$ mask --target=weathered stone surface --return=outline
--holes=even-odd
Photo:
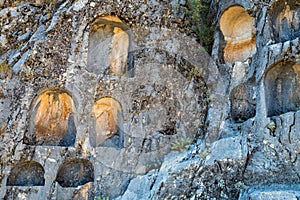
[[[271,14],[272,26],[274,33],[273,32],[275,41],[280,42],[282,42],[294,39],[300,36],[300,29],[299,25],[300,19],[300,12],[299,5],[297,5],[298,1],[293,1],[289,0],[291,1],[281,2],[277,2],[273,4],[270,14]]]
[[[42,166],[38,163],[33,161],[25,161],[18,163],[12,170],[10,176],[8,177],[7,184],[9,186],[43,186],[45,182],[44,175],[44,170]]]
[[[60,168],[57,174],[56,180],[60,186],[65,187],[75,187],[79,186],[84,185],[89,182],[93,182],[94,180],[94,169],[92,163],[91,164],[88,160],[80,159],[72,159],[65,161]]]
[[[230,96],[231,104],[231,114],[233,118],[236,122],[242,122],[246,120],[255,116],[256,112],[256,96],[255,85],[253,80],[250,80],[245,83],[243,83],[234,88],[231,92],[231,98]]]
[[[121,105],[117,101],[111,98],[102,98],[96,102],[93,108],[95,124],[94,129],[94,133],[92,134],[91,143],[92,143],[96,146],[98,146],[103,143],[107,140],[113,137],[114,137],[117,133],[119,138],[123,138],[124,137],[119,135],[124,133],[122,133],[122,122],[123,124]],[[122,145],[123,141],[118,141],[117,146]]]
[[[128,72],[128,65],[127,61],[128,57],[128,54],[130,50],[129,46],[132,41],[130,41],[128,33],[129,33],[129,27],[122,22],[118,17],[112,16],[106,16],[95,20],[94,24],[92,26],[89,38],[89,48],[87,65],[89,70],[96,73],[105,72],[105,70],[109,70],[113,73],[117,75],[122,75]]]
[[[256,192],[252,194],[251,193],[250,199],[261,200],[285,200],[283,199],[297,200],[297,198],[296,194],[292,191],[275,191],[271,192]]]
[[[128,71],[127,62],[129,47],[129,37],[127,33],[121,29],[117,27],[115,27],[113,32],[114,34],[111,45],[112,48],[111,53],[109,57],[109,62],[111,67],[111,71],[116,74],[119,75],[125,74]]]
[[[215,142],[211,145],[211,149],[209,154],[207,156],[204,164],[211,165],[216,161],[220,160],[220,161],[228,159],[235,160],[239,160],[247,158],[245,154],[248,150],[243,148],[247,148],[247,147],[244,140],[243,142],[243,138],[239,137],[231,137],[233,138],[229,138],[221,139]]]
[[[268,106],[268,116],[279,115],[291,111],[297,111],[299,108],[299,102],[300,98],[298,94],[300,89],[299,84],[299,76],[300,64],[292,61],[284,61],[279,63],[278,63],[269,70],[265,78],[266,102]]]
[[[291,184],[293,185],[279,185],[263,186],[250,188],[244,191],[240,197],[238,198],[241,199],[255,199],[261,200],[265,199],[272,200],[294,199],[298,199],[300,195],[299,189],[299,185],[295,185]]]
[[[278,197],[299,198],[296,185],[300,183],[298,91],[299,51],[299,1],[254,1],[246,0],[212,1],[211,6],[216,24],[215,43],[211,58],[193,37],[184,33],[191,28],[186,26],[187,14],[176,5],[187,6],[188,1],[95,1],[89,0],[67,1],[34,1],[22,2],[6,0],[0,3],[0,62],[6,62],[9,70],[0,78],[0,145],[0,199],[96,199],[101,198],[122,199],[258,199]],[[22,162],[37,163],[42,167],[35,171],[44,173],[44,183],[39,186],[10,186],[17,167]],[[29,167],[29,180],[39,180]],[[270,186],[275,183],[284,184],[284,188]],[[41,89],[49,89],[48,93],[40,93]],[[58,93],[49,88],[60,88]],[[256,186],[266,185],[264,190]]]
[[[74,145],[76,134],[76,130],[74,122],[74,118],[72,114],[76,113],[75,105],[71,97],[66,92],[61,89],[57,88],[50,88],[45,90],[45,89],[41,91],[33,102],[30,111],[31,115],[29,120],[29,129],[27,137],[24,140],[30,144],[41,145],[55,145],[70,146]]]

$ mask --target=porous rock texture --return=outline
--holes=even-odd
[[[197,41],[202,38],[195,38],[186,25],[186,13],[181,8],[186,6],[186,1],[160,1],[156,0],[136,1],[99,1],[95,0],[59,1],[32,1],[22,2],[2,0],[0,4],[0,59],[1,63],[0,76],[0,199],[7,199],[242,199],[300,199],[300,154],[299,68],[300,57],[299,24],[299,0],[260,1],[252,0],[212,0],[211,11],[215,17],[215,33],[211,57]]]

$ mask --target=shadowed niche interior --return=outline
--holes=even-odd
[[[83,159],[71,159],[69,160],[64,162],[60,168],[59,168],[56,179],[60,186],[65,187],[75,187],[83,185],[89,182],[94,182],[94,170],[93,166],[90,161]]]
[[[105,146],[123,148],[122,117],[122,111],[120,103],[114,99],[109,97],[105,97],[100,99],[94,104],[93,109],[94,124],[93,129],[94,129],[94,133],[91,138],[91,144],[96,147],[99,146]]]
[[[239,85],[232,90],[230,98],[231,104],[231,114],[234,121],[239,123],[245,121],[250,118],[254,117],[256,113],[256,104],[255,85],[255,81],[251,79],[245,83],[243,83]]]
[[[266,101],[267,109],[267,116],[269,117],[279,115],[287,112],[299,110],[300,106],[300,63],[292,61],[280,61],[272,66],[266,75],[265,80]]]
[[[7,186],[44,186],[45,182],[44,175],[44,170],[42,166],[42,165],[37,162],[33,161],[24,161],[19,163],[14,167],[13,167],[9,176],[7,180]]]
[[[47,145],[54,146],[52,145],[65,146],[73,146],[75,142],[76,136],[76,130],[74,120],[75,106],[73,100],[69,94],[64,90],[60,88],[51,88],[39,94],[35,100],[32,106],[29,131],[27,137],[25,137],[24,142],[29,144],[36,145]]]
[[[294,39],[298,37],[300,37],[300,13],[299,0],[298,3],[294,0],[289,0],[285,1],[278,1],[273,4],[271,10],[270,14],[270,18],[271,26],[273,29],[274,40],[277,42],[282,42]]]
[[[96,73],[104,73],[109,70],[112,73],[116,75],[122,75],[128,72],[128,65],[130,65],[129,53],[130,38],[128,32],[128,28],[118,17],[112,16],[105,16],[97,19],[92,26],[89,37],[88,58],[87,67],[89,71]]]
[[[220,28],[224,36],[225,42],[226,40],[226,45],[224,49],[224,58],[225,62],[232,63],[239,61],[244,61],[256,53],[256,39],[254,33],[255,33],[254,20],[247,12],[243,7],[239,6],[233,6],[224,11],[221,17],[220,22]]]

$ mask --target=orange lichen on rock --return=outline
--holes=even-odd
[[[224,36],[225,41],[227,42],[226,46],[224,50],[224,59],[226,62],[233,63],[237,61],[243,61],[252,56],[256,51],[256,39],[254,35],[255,28],[253,24],[253,19],[246,11],[243,7],[239,6],[233,6],[226,10],[223,14],[220,20],[220,28]]]
[[[94,136],[96,146],[104,142],[108,139],[114,136],[118,131],[120,120],[121,111],[121,107],[119,103],[115,100],[111,98],[106,97],[101,99],[96,102],[93,108],[93,111],[95,119],[95,127],[94,125],[95,133],[95,138]]]
[[[241,41],[235,42],[228,42],[224,50],[224,57],[225,61],[230,62],[228,63],[233,63],[237,61],[242,61],[252,56],[256,51],[256,40],[254,36],[253,38],[249,38]]]
[[[44,143],[51,141],[55,141],[59,142],[60,140],[68,130],[68,121],[69,115],[75,111],[74,104],[72,98],[66,93],[61,93],[54,91],[49,91],[51,92],[46,92],[39,97],[36,102],[38,106],[34,120],[35,131],[36,139],[39,141],[44,141]]]

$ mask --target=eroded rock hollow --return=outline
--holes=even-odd
[[[256,1],[248,0],[174,1],[96,1],[91,0],[61,1],[0,1],[0,172],[0,199],[137,199],[282,199],[300,199],[300,189],[300,98],[299,75],[300,65],[299,32],[300,0]],[[212,40],[211,48],[202,45]],[[203,35],[207,29],[213,31],[210,35]],[[213,49],[209,53],[204,49]]]

